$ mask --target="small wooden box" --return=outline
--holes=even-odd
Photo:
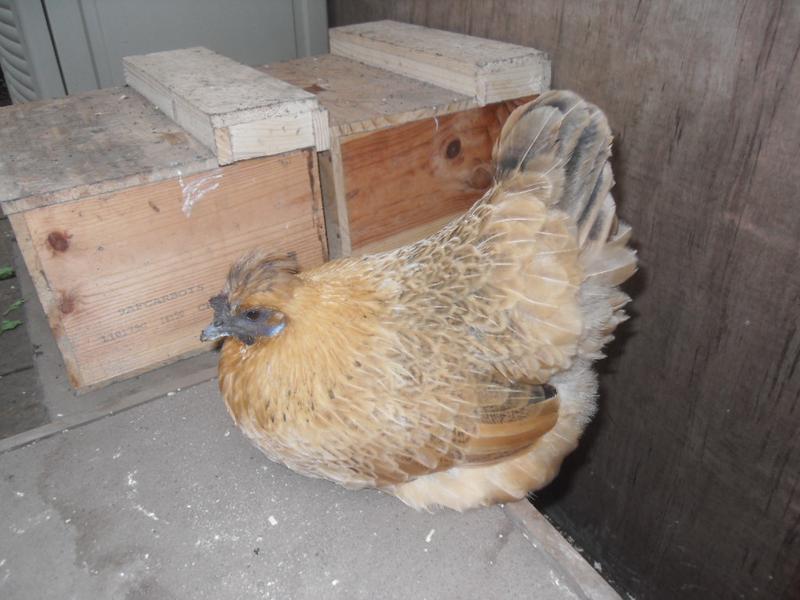
[[[126,79],[133,88],[115,88],[64,99],[0,109],[0,205],[10,218],[75,388],[86,388],[149,369],[203,349],[198,333],[211,316],[206,299],[220,290],[229,265],[244,252],[259,245],[273,251],[295,251],[306,268],[328,258],[390,249],[424,237],[470,207],[492,184],[491,149],[512,108],[549,88],[548,57],[534,49],[386,21],[331,29],[331,54],[251,69],[200,47],[125,58]]]
[[[329,249],[332,257],[386,250],[425,237],[470,207],[492,185],[491,150],[506,118],[516,106],[549,89],[550,63],[545,53],[530,48],[390,21],[383,21],[331,29],[330,37],[331,54],[288,61],[261,67],[267,73],[316,95],[321,106],[328,111],[330,149],[320,153],[320,170]]]
[[[59,100],[0,108],[0,203],[10,219],[74,387],[82,389],[132,375],[209,347],[198,336],[212,315],[206,300],[220,291],[232,261],[254,247],[296,252],[302,265],[309,267],[322,263],[327,255],[315,149],[294,149],[282,139],[275,156],[247,141],[228,144],[226,167],[210,149],[128,87],[103,90]],[[311,126],[311,113],[319,110],[313,97],[299,89],[292,102],[310,100],[307,108],[291,115],[296,130]],[[181,90],[166,77],[156,82],[191,109],[203,109],[197,98],[181,98]],[[260,117],[252,107],[240,107],[250,112],[227,122]],[[236,163],[240,147],[254,158]],[[310,130],[300,144],[313,145],[314,136]],[[256,79],[268,77],[251,68]]]

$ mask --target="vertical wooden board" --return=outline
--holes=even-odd
[[[798,217],[800,126],[796,99],[800,93],[800,5],[796,2],[637,0],[542,0],[351,2],[333,0],[330,5],[333,25],[391,18],[539,47],[554,57],[553,84],[580,93],[607,111],[615,138],[613,162],[620,216],[632,224],[640,258],[640,272],[631,283],[633,320],[623,325],[602,369],[600,412],[551,489],[538,494],[539,502],[620,586],[637,598],[665,600],[723,598],[797,600],[800,587],[800,271],[800,221]]]
[[[75,375],[78,371],[78,366],[75,360],[75,355],[69,340],[63,334],[61,326],[60,314],[56,311],[48,311],[46,307],[53,306],[56,302],[46,279],[39,255],[34,247],[33,242],[27,222],[26,212],[18,212],[7,216],[13,228],[14,235],[37,293],[40,302],[45,309],[50,327],[53,332],[71,383],[76,386]]]
[[[344,176],[341,161],[340,147],[338,138],[333,137],[330,150],[318,153],[319,174],[329,258],[333,259],[351,255],[351,245],[344,189]]]
[[[296,251],[303,267],[318,265],[326,258],[315,154],[307,150],[280,156],[257,159],[187,177],[181,177],[81,201],[47,207],[23,213],[41,275],[37,284],[48,289],[39,291],[56,334],[74,370],[71,375],[76,386],[86,387],[158,365],[204,347],[198,336],[212,314],[206,300],[221,289],[231,261],[256,246],[276,252]]]
[[[353,252],[368,245],[375,248],[376,243],[409,230],[427,231],[424,226],[460,214],[471,206],[492,184],[491,151],[504,121],[520,101],[493,104],[489,106],[423,120],[341,140],[341,152],[351,241]],[[414,240],[399,238],[406,242]]]

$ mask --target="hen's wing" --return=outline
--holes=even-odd
[[[624,246],[630,230],[618,228],[614,203],[609,193],[613,180],[609,163],[611,135],[603,113],[570,92],[551,92],[516,110],[509,119],[495,148],[496,186],[463,217],[430,238],[401,252],[405,264],[411,265],[403,279],[403,301],[408,313],[425,325],[413,335],[414,342],[431,348],[428,376],[436,381],[447,381],[446,375],[429,370],[453,370],[466,378],[462,385],[450,379],[450,385],[459,390],[457,409],[464,416],[457,423],[466,433],[451,440],[458,450],[445,455],[435,471],[453,465],[490,464],[526,451],[558,422],[559,392],[547,383],[558,374],[572,369],[578,362],[597,358],[610,332],[624,316],[618,311],[628,298],[614,288],[635,271],[635,255]],[[453,393],[443,397],[432,390],[421,390],[422,411],[453,400]],[[581,424],[572,443],[595,408],[592,397],[580,416]],[[440,331],[448,332],[446,345],[432,342]]]

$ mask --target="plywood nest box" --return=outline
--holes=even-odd
[[[386,250],[426,236],[471,206],[492,184],[490,162],[492,146],[507,116],[515,107],[550,88],[550,63],[546,54],[536,49],[391,21],[382,21],[330,29],[330,54],[294,60],[262,67],[266,73],[314,93],[329,116],[329,150],[319,156],[330,253],[332,257]]]
[[[150,369],[203,349],[198,334],[213,314],[206,301],[221,289],[231,263],[242,254],[258,246],[296,252],[306,268],[320,264],[327,256],[311,120],[318,108],[315,96],[202,49],[168,54],[177,70],[158,71],[158,80],[149,80],[155,90],[174,95],[167,115],[131,88],[113,88],[53,101],[18,105],[0,110],[0,199],[12,225],[74,387],[83,389]],[[255,151],[246,142],[209,149],[213,141],[201,130],[234,131],[250,118],[258,129],[266,111],[280,111],[286,99],[298,140],[268,137],[275,144]],[[207,71],[188,79],[178,66],[184,61],[193,66],[200,60],[226,70],[220,83],[235,82],[227,102],[215,85],[198,85]],[[157,55],[131,61],[135,65],[157,61]],[[182,127],[184,117],[194,120]],[[251,160],[232,161],[244,155]]]
[[[240,255],[255,247],[297,254],[304,269],[332,257],[387,249],[421,238],[467,209],[491,185],[490,150],[506,117],[515,106],[548,89],[550,72],[546,55],[534,49],[385,21],[331,29],[331,54],[251,68],[199,47],[125,58],[126,78],[130,86],[0,109],[0,205],[11,222],[75,388],[84,389],[136,374],[206,348],[198,336],[212,314],[206,300],[221,289],[229,266]]]

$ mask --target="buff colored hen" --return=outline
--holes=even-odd
[[[516,110],[509,118],[494,150],[495,184],[467,213],[425,240],[386,253],[332,261],[315,269],[300,273],[292,256],[247,255],[232,267],[224,292],[210,301],[216,313],[202,339],[224,338],[218,376],[225,404],[237,424],[269,457],[304,475],[327,478],[350,488],[374,487],[393,494],[414,508],[449,507],[458,510],[521,498],[551,481],[595,411],[597,382],[591,367],[625,315],[621,309],[630,299],[616,288],[635,271],[635,253],[626,246],[631,230],[617,221],[611,195],[610,130],[602,112],[572,93],[555,90]]]

